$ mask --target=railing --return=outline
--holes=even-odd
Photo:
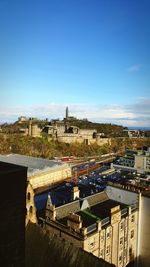
[[[103,226],[109,223],[110,222],[110,218],[108,217],[102,220],[101,221],[101,226]]]
[[[95,223],[87,227],[87,233],[89,233],[95,231],[97,228],[97,224]]]
[[[122,210],[121,211],[121,216],[126,215],[128,211],[128,209],[126,208]]]

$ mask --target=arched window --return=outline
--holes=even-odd
[[[34,207],[30,206],[29,211],[31,214],[33,212],[33,208]]]
[[[30,192],[28,192],[27,195],[27,199],[30,200]]]

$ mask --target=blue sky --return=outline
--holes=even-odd
[[[63,118],[65,106],[69,106],[70,115],[99,122],[108,122],[131,126],[150,126],[150,18],[149,14],[150,6],[150,0],[12,0],[0,0],[0,90],[0,122],[9,121],[15,121],[20,115],[33,116],[41,118]]]

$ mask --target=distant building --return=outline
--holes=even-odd
[[[28,135],[34,137],[40,137],[41,133],[41,129],[39,128],[37,124],[33,124],[31,119],[30,121],[29,119],[29,127],[26,131],[26,135]]]
[[[29,120],[24,116],[20,116],[18,119],[18,123],[20,123],[20,124],[25,122]]]
[[[127,167],[133,167],[134,169],[135,160],[135,156],[137,153],[137,151],[131,150],[127,150],[125,156],[124,157],[120,157],[120,164]]]
[[[135,170],[139,173],[143,173],[147,174],[150,173],[150,148],[148,147],[145,148],[140,150],[139,149],[135,150],[127,150],[126,153],[124,157],[120,157],[113,165],[115,167],[122,168],[126,169]]]
[[[20,129],[20,133],[24,135],[26,135],[34,137],[41,137],[41,133],[45,133],[49,135],[50,137],[59,142],[69,143],[68,144],[77,142],[79,143],[83,143],[89,145],[96,143],[97,145],[102,146],[106,144],[111,144],[111,138],[106,138],[103,133],[97,133],[97,130],[93,129],[83,129],[73,125],[71,125],[71,121],[73,120],[77,120],[75,117],[69,116],[69,109],[70,108],[66,107],[65,118],[62,120],[57,119],[53,120],[48,124],[41,128],[36,124],[36,122],[35,118],[31,118],[27,120],[26,118],[22,116],[18,120],[19,124],[23,122],[28,121],[28,127],[23,129],[24,128]],[[88,119],[84,119],[85,122]]]
[[[136,130],[129,130],[127,131],[128,133],[129,138],[141,138],[145,137],[145,132],[144,131]]]
[[[26,191],[27,173],[27,169],[28,168],[12,164],[6,163],[0,161],[0,178],[1,182],[0,199],[0,266],[11,266],[20,267],[18,266],[25,267],[25,227],[26,205]]]
[[[150,173],[150,148],[148,148],[147,151],[141,150],[142,151],[138,151],[137,155],[135,155],[135,166],[136,170],[140,173]]]
[[[106,138],[101,134],[97,133],[97,130],[93,129],[82,129],[78,127],[74,126],[70,126],[65,128],[65,132],[61,131],[57,131],[56,139],[61,142],[68,143],[73,143],[77,142],[80,143],[84,143],[88,145],[94,144],[95,143],[101,146],[105,144],[109,144],[111,143],[111,139],[110,138]]]

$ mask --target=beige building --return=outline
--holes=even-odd
[[[65,133],[57,134],[57,139],[59,142],[70,143],[68,144],[77,142],[80,143],[84,143],[88,145],[95,144],[93,143],[100,145],[98,146],[102,146],[106,144],[111,144],[111,138],[107,138],[103,137],[98,134],[95,133],[95,131],[86,129],[81,129],[76,133]]]
[[[97,130],[95,129],[82,129],[76,126],[70,124],[68,120],[64,121],[59,121],[55,120],[51,122],[51,125],[46,125],[43,130],[45,132],[50,135],[55,139],[53,140],[57,140],[60,142],[68,143],[68,144],[77,142],[80,143],[84,143],[88,145],[96,143],[97,144],[100,146],[111,143],[111,139],[109,138],[105,138],[103,133],[97,133]]]
[[[20,124],[26,122],[27,120],[28,119],[24,116],[20,116],[18,119],[18,123]]]
[[[45,125],[42,129],[38,127],[38,125],[31,119],[30,118],[28,128],[24,129],[20,129],[20,130],[24,135],[28,135],[34,137],[41,137],[43,132],[47,134],[52,138],[57,141],[60,142],[68,143],[68,144],[77,142],[80,143],[84,143],[88,145],[96,143],[100,146],[102,146],[106,144],[111,144],[111,139],[109,138],[105,138],[103,133],[97,133],[97,130],[93,129],[82,129],[76,126],[69,126],[68,123],[67,123],[63,121],[55,120],[51,122],[51,125]]]
[[[26,222],[27,224],[30,219],[31,222],[36,223],[37,219],[36,214],[36,210],[34,201],[34,197],[36,193],[43,190],[43,191],[51,186],[59,183],[71,177],[71,167],[69,164],[60,162],[61,161],[53,160],[49,160],[21,155],[15,154],[11,154],[9,155],[0,155],[0,161],[11,163],[23,166],[28,167],[27,176],[27,180],[26,201]]]
[[[150,155],[135,155],[135,163],[134,168],[138,171],[136,172],[143,173],[150,173]]]
[[[113,264],[118,267],[125,267],[130,261],[134,260],[137,256],[138,211],[134,201],[137,197],[137,194],[129,198],[130,200],[128,204],[119,202],[113,199],[113,187],[108,187],[107,190],[88,197],[81,200],[77,199],[71,203],[56,208],[48,198],[46,213],[46,222],[45,227],[48,234],[56,236],[81,248],[86,251],[91,253],[98,257],[103,259],[108,262]],[[114,192],[116,196],[118,195]]]
[[[35,137],[40,137],[41,135],[41,130],[38,126],[37,124],[32,124],[30,121],[29,124],[28,133],[26,133],[30,136]]]
[[[106,190],[108,195],[113,199],[114,199],[133,206],[137,203],[138,207],[138,215],[137,242],[137,261],[135,262],[135,266],[142,267],[149,267],[150,259],[150,241],[149,243],[150,237],[150,230],[149,226],[150,220],[150,191],[143,191],[142,193],[135,191],[137,192],[130,191],[135,189],[131,185],[130,187],[126,187],[127,190],[122,189],[122,185],[116,184],[112,191],[112,186],[108,186]]]

